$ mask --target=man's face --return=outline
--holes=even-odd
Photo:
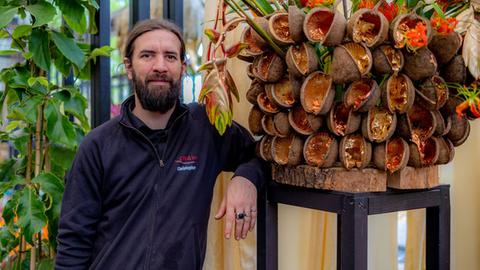
[[[155,30],[143,34],[134,41],[134,50],[130,59],[126,58],[124,60],[128,78],[132,80],[136,96],[140,102],[142,107],[146,110],[164,113],[173,107],[180,94],[181,86],[181,79],[182,75],[185,70],[185,64],[181,62],[180,53],[181,43],[175,34],[165,30]]]

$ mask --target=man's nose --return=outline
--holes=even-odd
[[[155,58],[152,69],[157,72],[165,72],[167,69],[166,62],[164,58],[160,56]]]

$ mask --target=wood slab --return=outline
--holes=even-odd
[[[387,179],[388,187],[392,188],[401,189],[422,189],[431,188],[435,187],[439,185],[439,179],[438,166],[431,166],[429,167],[421,168],[407,167],[400,171],[398,171],[393,174],[388,174]]]
[[[387,185],[387,176],[385,172],[371,168],[362,169],[362,170],[355,169],[348,171],[342,167],[327,168],[323,169],[311,166],[303,165],[295,167],[279,166],[281,165],[272,164],[272,176],[273,180],[279,183],[303,187],[319,189],[331,190],[356,193],[359,192],[381,192],[386,191]]]

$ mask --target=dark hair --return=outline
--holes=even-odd
[[[151,31],[158,30],[165,30],[170,32],[176,35],[179,40],[181,44],[180,53],[180,58],[183,63],[185,60],[185,45],[180,28],[176,25],[168,20],[160,19],[149,19],[136,23],[135,25],[129,33],[126,44],[124,54],[125,58],[131,59],[134,49],[134,43],[137,38],[143,34]]]

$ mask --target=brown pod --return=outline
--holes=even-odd
[[[271,16],[268,21],[268,33],[276,43],[283,46],[293,44],[294,42],[290,35],[289,24],[289,18],[288,13],[281,12],[283,13],[276,13]]]
[[[301,9],[294,5],[290,5],[288,8],[288,19],[290,34],[290,36],[294,41],[299,43],[305,40],[305,36],[303,32],[303,25],[305,18],[305,14]]]
[[[366,167],[370,163],[372,154],[372,147],[370,142],[366,141],[362,135],[358,134],[349,134],[342,138],[340,142],[339,149],[339,157],[341,162],[344,167],[348,170],[355,168],[362,169]]]
[[[395,48],[404,48],[406,44],[406,33],[416,27],[418,22],[424,25],[426,29],[427,35],[428,40],[430,40],[432,36],[432,30],[431,25],[427,18],[418,15],[414,13],[408,13],[410,14],[405,14],[397,16],[391,25],[391,38],[393,44]]]
[[[446,101],[448,100],[449,94],[448,88],[444,80],[439,75],[435,75],[423,81],[423,82],[420,86],[416,92],[416,100],[420,105],[429,110],[438,110],[445,105]]]
[[[248,63],[247,70],[247,76],[252,80],[256,79],[255,78],[255,76],[253,72],[253,67],[254,69],[253,63],[249,64]]]
[[[408,111],[412,106],[414,102],[415,98],[415,89],[412,82],[409,77],[403,74],[392,74],[382,85],[382,102],[392,113],[397,112],[402,114]]]
[[[443,65],[443,67],[441,71],[441,75],[444,79],[447,82],[464,84],[467,76],[467,71],[465,63],[462,56],[460,55],[456,55],[450,62],[445,65]]]
[[[387,140],[392,136],[395,131],[397,124],[397,117],[395,113],[392,113],[383,107],[374,107],[367,112],[362,119],[362,133],[369,141],[378,143],[383,142]]]
[[[343,102],[337,102],[330,111],[328,115],[326,120],[328,128],[331,132],[337,136],[343,136],[347,134],[351,134],[359,129],[361,121],[361,115],[353,111],[351,107],[347,107]]]
[[[347,26],[347,34],[350,39],[357,43],[363,43],[369,47],[375,47],[381,44],[386,41],[388,37],[389,25],[388,19],[380,12],[376,9],[372,9],[362,8],[355,12],[349,20]]]
[[[247,44],[247,48],[245,48],[246,54],[254,56],[261,55],[265,50],[264,45],[266,45],[262,43],[260,47],[255,40],[253,38],[253,32],[256,32],[250,27],[246,27],[241,36],[241,42]]]
[[[440,140],[436,137],[431,137],[423,141],[418,144],[414,143],[410,143],[409,147],[410,149],[410,157],[407,165],[417,168],[430,166],[435,165],[438,159],[440,150]]]
[[[271,114],[277,113],[279,111],[279,107],[268,98],[265,92],[261,92],[257,97],[257,103],[259,107],[264,113]]]
[[[298,106],[293,108],[289,111],[288,118],[290,124],[293,129],[300,134],[305,135],[311,135],[321,127],[323,122],[322,117],[311,114],[306,113],[302,106]]]
[[[373,66],[375,70],[379,75],[388,74],[399,73],[403,67],[404,63],[404,59],[403,55],[401,51],[394,48],[390,45],[382,45],[376,48],[372,53],[373,57]]]
[[[257,78],[264,82],[268,82],[272,83],[277,81],[281,79],[284,75],[286,71],[286,65],[283,59],[273,52],[267,52],[262,55],[257,57],[255,61],[253,62],[254,66],[253,72]]]
[[[303,149],[303,155],[306,162],[309,165],[325,168],[327,167],[331,167],[337,159],[338,153],[338,143],[334,136],[327,132],[321,132],[310,135],[306,140]]]
[[[403,51],[405,62],[403,72],[413,80],[416,81],[425,79],[434,75],[437,71],[438,65],[434,55],[426,46],[414,52],[409,52],[406,50]]]
[[[274,127],[275,127],[277,134],[277,136],[281,137],[285,137],[289,135],[291,132],[291,127],[289,123],[288,117],[288,113],[284,112],[280,112],[276,114],[275,114],[273,118]]]
[[[437,33],[434,34],[431,41],[429,42],[428,47],[436,57],[438,64],[442,65],[448,63],[455,56],[462,45],[462,38],[460,34],[454,31],[447,34],[443,34]]]
[[[316,115],[322,114],[326,114],[330,109],[333,103],[334,98],[335,94],[332,77],[319,71],[310,74],[304,81],[301,88],[300,93],[300,100],[302,105],[304,109],[307,113],[312,113]]]
[[[432,112],[416,104],[409,110],[406,114],[400,115],[398,120],[397,129],[398,134],[412,141],[417,144],[422,141],[424,141],[431,137],[435,131],[436,127],[436,118]]]
[[[259,94],[265,92],[265,88],[264,84],[257,79],[253,79],[255,80],[252,80],[249,88],[246,93],[246,98],[250,103],[254,105],[257,104],[257,98]]]
[[[439,155],[436,163],[439,164],[447,164],[451,162],[453,160],[455,153],[454,145],[452,143],[448,138],[440,137],[439,138]]]
[[[349,83],[358,80],[363,76],[369,73],[372,67],[373,61],[371,53],[369,49],[364,45],[351,42],[344,44],[335,47],[333,54],[332,63],[332,70],[331,74],[335,83],[340,84]]]
[[[263,136],[259,144],[260,145],[259,150],[259,157],[268,162],[269,161],[273,161],[271,148],[273,139],[275,137],[267,135],[265,136]]]
[[[459,146],[465,142],[468,137],[470,133],[470,125],[468,120],[464,117],[459,117],[456,115],[452,115],[450,116],[452,124],[450,130],[447,134],[446,137],[452,142],[455,147]]]
[[[383,143],[379,144],[374,147],[373,160],[376,167],[382,170],[387,171],[391,173],[401,170],[406,167],[410,156],[410,151],[408,143],[400,137],[395,137],[390,139]]]
[[[252,40],[259,48],[263,48],[264,49],[269,47],[268,43],[253,29],[252,28],[251,33]],[[257,16],[259,17],[254,17],[253,20],[256,24],[266,32],[268,32],[268,26],[269,22],[267,17]]]
[[[288,69],[289,73],[297,77],[307,76],[309,74],[314,71],[318,69],[318,62],[315,50],[312,46],[307,43],[302,43],[302,44],[290,46],[287,52],[286,57],[286,62]]]
[[[353,111],[366,112],[375,105],[380,97],[381,93],[380,89],[378,85],[375,80],[368,78],[363,78],[363,79],[353,82],[347,89],[344,94],[343,98],[344,102],[347,107],[352,107]]]
[[[265,90],[267,95],[269,99],[277,105],[284,108],[289,108],[294,105],[296,101],[295,97],[294,88],[300,88],[300,85],[296,83],[288,78],[285,77],[275,83],[265,85]]]
[[[436,120],[436,128],[434,134],[436,136],[441,136],[445,135],[450,131],[451,127],[451,118],[447,117],[448,118],[444,118],[441,113],[437,110],[433,110],[432,112]]]
[[[296,135],[292,134],[284,138],[276,137],[272,140],[272,145],[271,149],[274,162],[280,165],[285,165],[294,166],[299,164],[302,162],[303,154],[303,147],[304,143],[302,139]]]
[[[335,46],[341,43],[345,35],[346,29],[346,20],[344,16],[339,12],[335,12],[327,8],[317,7],[310,10],[306,16],[303,25],[303,29],[304,33],[308,40],[312,42],[317,42],[325,46]]]
[[[440,111],[445,119],[451,116],[452,115],[456,115],[456,107],[461,104],[464,100],[463,99],[456,95],[450,95],[453,93],[450,93],[449,98],[446,103],[441,109]]]
[[[257,106],[253,106],[249,114],[248,120],[249,130],[255,135],[260,135],[264,134],[264,133],[262,125],[262,117],[263,119],[264,114]]]
[[[268,135],[273,136],[280,136],[280,135],[277,130],[274,123],[274,115],[269,114],[265,114],[262,118],[261,123],[263,131]]]

